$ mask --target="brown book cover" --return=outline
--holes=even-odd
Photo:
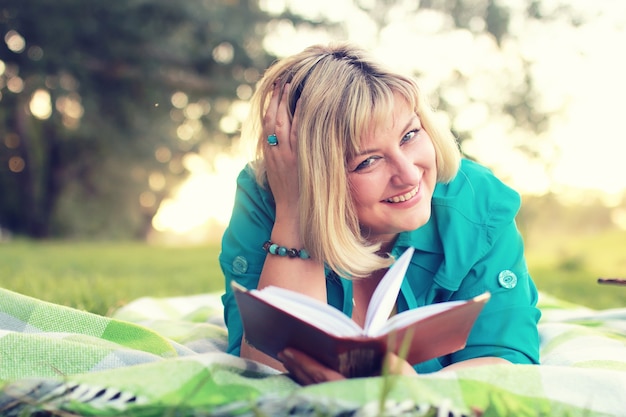
[[[466,301],[454,301],[430,305],[403,312],[391,317],[382,325],[370,332],[366,329],[362,329],[348,317],[333,307],[296,292],[278,288],[274,295],[263,293],[267,290],[248,290],[239,284],[233,283],[234,292],[241,316],[247,342],[257,349],[275,358],[277,354],[287,347],[295,348],[348,377],[354,377],[374,375],[380,372],[385,353],[389,351],[400,354],[406,349],[406,358],[409,363],[415,364],[460,350],[465,346],[468,335],[477,317],[490,296],[488,292]],[[404,264],[390,269],[390,273],[402,276],[391,279],[401,283],[408,264],[408,258]],[[395,293],[392,297],[385,296],[395,302],[400,286],[396,282],[393,286]],[[382,309],[385,319],[389,316],[389,306]],[[353,328],[340,330],[338,324]]]

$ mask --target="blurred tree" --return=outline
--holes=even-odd
[[[549,1],[533,0],[510,2],[490,0],[358,0],[354,3],[371,18],[378,30],[381,50],[401,42],[404,48],[400,62],[414,61],[413,69],[423,88],[432,94],[432,103],[451,117],[450,123],[467,157],[479,159],[487,165],[507,171],[505,157],[492,150],[501,148],[531,167],[540,167],[550,187],[554,186],[554,170],[562,150],[561,145],[550,137],[552,122],[560,116],[566,116],[575,85],[559,94],[559,86],[546,81],[559,70],[546,64],[558,61],[552,57],[546,60],[546,50],[554,56],[563,57],[563,72],[568,71],[564,61],[568,56],[585,56],[584,46],[578,46],[576,41],[562,48],[565,39],[582,39],[579,29],[587,24],[594,26],[603,9],[612,10],[601,3],[573,4],[564,0]],[[506,174],[497,172],[507,181]],[[565,72],[562,79],[568,79]]]
[[[506,42],[515,41],[517,36],[511,29],[512,14],[525,21],[543,19],[547,20],[555,13],[574,13],[570,10],[561,8],[556,11],[546,11],[537,0],[528,1],[520,16],[515,7],[521,6],[493,0],[422,0],[417,2],[410,0],[369,0],[355,2],[359,8],[368,13],[380,33],[391,25],[405,19],[410,30],[405,31],[407,46],[411,44],[418,54],[424,40],[420,35],[425,33],[429,35],[457,33],[460,42],[470,48],[480,39],[491,38],[496,46],[502,50]],[[519,60],[516,75],[501,66],[492,69],[506,77],[509,84],[495,96],[488,97],[472,91],[471,78],[476,76],[472,67],[476,67],[483,56],[472,56],[473,62],[454,62],[446,68],[447,74],[441,76],[433,96],[438,108],[455,115],[461,112],[459,104],[459,92],[462,96],[463,107],[468,108],[473,104],[487,107],[489,112],[493,114],[504,113],[509,115],[515,120],[515,124],[534,136],[547,130],[551,113],[543,110],[538,102],[542,99],[534,83],[530,65],[521,54],[509,57],[512,61]],[[461,142],[472,137],[472,130],[460,123],[451,125]],[[520,144],[520,148],[530,155],[534,155],[536,148],[527,144]],[[418,64],[415,68],[417,75],[433,76],[423,72],[429,72]],[[414,19],[420,12],[424,15],[424,19]],[[482,74],[492,77],[497,74]],[[473,41],[466,40],[473,37]]]
[[[5,0],[0,5],[0,33],[4,41],[0,45],[0,225],[27,236],[136,237],[143,235],[163,196],[185,173],[184,155],[206,140],[225,146],[236,131],[225,132],[219,126],[238,90],[243,97],[259,76],[259,68],[265,68],[272,58],[262,48],[263,26],[268,18],[253,0],[202,1],[130,0],[124,2],[67,0]]]
[[[143,237],[159,204],[198,159],[189,155],[201,155],[210,165],[212,156],[238,136],[237,103],[248,99],[258,78],[273,58],[266,50],[268,26],[275,40],[284,39],[280,28],[287,28],[287,36],[317,26],[334,30],[329,37],[350,40],[349,21],[332,21],[299,15],[295,0],[275,3],[284,6],[271,14],[261,8],[272,4],[255,0],[128,0],[124,2],[65,0],[3,0],[0,9],[0,105],[0,225],[29,236]],[[406,42],[404,60],[414,57],[426,64],[420,53],[421,41],[433,43],[449,66],[442,73],[431,67],[415,67],[416,75],[433,77],[435,105],[456,117],[450,123],[461,140],[470,139],[477,129],[499,118],[524,138],[515,145],[531,156],[538,156],[540,146],[527,138],[538,138],[548,128],[552,109],[544,108],[532,72],[532,62],[517,51],[515,44],[522,24],[512,31],[513,21],[522,15],[524,22],[548,21],[569,15],[569,25],[581,22],[572,10],[558,6],[548,10],[542,2],[534,0],[514,6],[493,0],[356,0],[351,7],[371,22],[379,40],[392,25],[404,22],[400,41]],[[450,57],[444,52],[446,44],[425,35],[455,36],[472,48],[499,49],[503,55],[492,62],[484,62],[487,55]],[[517,53],[511,69],[502,62]],[[489,92],[480,89],[487,84]]]

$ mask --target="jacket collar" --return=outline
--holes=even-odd
[[[412,247],[421,252],[426,252],[436,254],[444,254],[444,249],[437,226],[436,215],[435,211],[433,211],[429,220],[425,225],[415,230],[400,233],[392,251],[392,255],[396,257],[400,256],[408,247]]]

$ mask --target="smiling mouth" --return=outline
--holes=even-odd
[[[383,201],[390,203],[397,203],[404,202],[411,199],[412,198],[417,194],[419,190],[419,186],[417,187],[416,187],[410,191],[402,195],[392,197]]]

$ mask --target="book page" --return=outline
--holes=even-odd
[[[365,322],[365,330],[367,334],[376,333],[383,327],[389,318],[394,306],[411,259],[415,248],[409,247],[393,264],[381,280],[374,292],[367,310]]]
[[[489,300],[491,295],[488,291],[469,300],[462,300],[450,301],[423,306],[418,308],[404,311],[392,317],[380,328],[376,332],[372,332],[367,335],[375,337],[412,325],[412,324],[443,313],[458,307],[463,309],[467,312],[471,311],[467,307],[471,308],[470,304],[480,304],[481,306],[477,312],[479,312],[483,305]]]
[[[280,309],[302,320],[312,324],[325,332],[339,336],[355,336],[364,335],[363,329],[341,311],[332,306],[313,298],[300,293],[273,286],[269,286],[259,290],[252,290],[251,293]]]
[[[416,322],[450,309],[465,303],[467,301],[452,301],[449,302],[427,305],[415,309],[407,310],[393,316],[382,326],[375,332],[370,332],[369,335],[375,337],[409,325]]]

